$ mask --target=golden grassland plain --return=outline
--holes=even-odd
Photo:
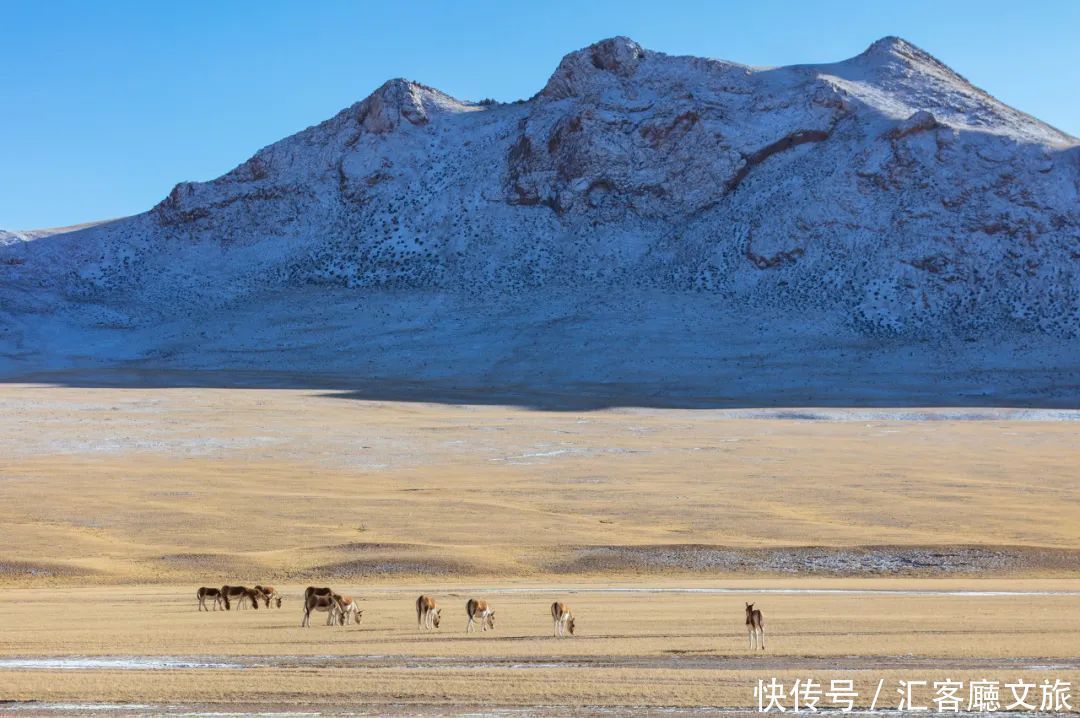
[[[183,596],[175,586],[101,587],[65,590],[11,589],[0,596],[0,653],[9,656],[199,656],[218,667],[168,670],[1,670],[5,698],[12,700],[136,702],[241,703],[280,707],[354,704],[467,705],[753,706],[757,679],[854,679],[867,704],[878,679],[1035,681],[1051,678],[1080,684],[1080,580],[933,581],[908,579],[807,581],[777,579],[707,583],[714,588],[739,586],[734,594],[605,593],[524,585],[485,593],[496,611],[496,630],[466,635],[464,604],[471,592],[450,586],[424,586],[444,605],[441,629],[428,634],[417,630],[413,604],[418,587],[395,589],[341,586],[360,598],[364,614],[359,626],[327,627],[319,614],[310,628],[299,628],[301,585],[283,587],[287,602],[282,609],[197,613],[193,592]],[[788,594],[765,592],[780,587],[810,589],[950,590],[958,587],[1016,591],[1067,590],[1067,595],[929,595],[885,593]],[[768,650],[758,654],[748,651],[740,613],[745,598],[765,608]],[[574,638],[552,639],[548,607],[554,596],[571,603],[579,628]],[[895,684],[891,682],[886,700],[894,703]]]
[[[1073,421],[966,420],[901,412],[824,421],[762,417],[751,412],[642,409],[555,412],[513,407],[364,401],[330,391],[271,389],[119,389],[0,384],[0,673],[0,699],[278,706],[425,706],[435,711],[473,706],[631,706],[750,706],[758,678],[853,678],[866,691],[879,679],[1062,679],[1080,686],[1080,501],[1078,424]],[[300,628],[299,594],[308,583],[336,586],[360,599],[365,616],[360,626]],[[283,609],[197,613],[195,587],[274,582],[288,595]],[[31,661],[51,656],[197,656],[219,667],[155,669],[94,664],[77,671]],[[930,562],[868,564],[871,580],[842,561],[809,570],[798,548],[837,558],[880,547],[929,551]],[[445,606],[443,627],[433,636],[417,632],[412,602],[422,589]],[[496,631],[466,637],[464,601],[474,595],[493,601]],[[765,610],[768,651],[748,652],[741,614],[744,599]],[[548,606],[555,598],[569,601],[578,617],[579,636],[553,640]],[[981,563],[955,557],[944,571],[936,558],[958,546],[988,549]],[[722,593],[604,592],[606,588],[730,588]],[[795,563],[749,561],[768,550],[793,553]],[[810,589],[868,589],[872,592],[798,593]]]

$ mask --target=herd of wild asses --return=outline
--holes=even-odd
[[[220,588],[202,587],[197,590],[198,610],[211,611],[206,602],[212,603],[213,609],[231,610],[233,600],[239,609],[248,606],[258,610],[261,601],[267,609],[274,605],[281,609],[284,597],[272,586],[257,585],[253,588],[226,585]],[[313,610],[327,613],[326,625],[347,625],[360,622],[363,612],[352,597],[338,593],[328,587],[308,586],[304,593],[302,627],[310,627],[310,617]],[[478,624],[480,631],[494,630],[494,612],[488,601],[471,598],[466,603],[467,618],[466,632],[471,633]],[[415,602],[418,629],[431,630],[439,628],[442,610],[433,597],[421,594]],[[762,611],[754,608],[755,603],[745,603],[745,623],[748,632],[750,648],[764,650],[764,623]],[[554,637],[562,637],[575,632],[575,618],[567,604],[556,600],[550,607]]]
[[[219,588],[200,587],[197,591],[198,610],[203,611],[211,611],[207,606],[208,600],[212,603],[214,611],[220,609],[231,610],[231,600],[237,600],[237,608],[243,608],[250,604],[253,608],[258,609],[258,604],[261,600],[268,609],[274,602],[279,609],[282,605],[283,598],[274,587],[257,585],[253,588],[226,585]]]

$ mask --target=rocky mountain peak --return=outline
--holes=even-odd
[[[415,126],[422,126],[430,121],[432,113],[452,107],[462,107],[463,103],[438,90],[415,82],[400,78],[388,80],[357,106],[356,119],[359,125],[369,132],[382,133],[392,131],[405,122]]]
[[[546,99],[558,99],[580,95],[588,79],[598,73],[609,73],[621,78],[628,78],[633,76],[640,62],[645,56],[645,51],[639,44],[624,36],[618,36],[600,41],[580,50],[570,53],[564,57],[540,94]]]
[[[869,61],[912,69],[944,74],[965,85],[970,85],[969,81],[929,52],[902,38],[894,36],[886,36],[871,44],[859,57]]]

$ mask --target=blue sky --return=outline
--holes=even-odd
[[[896,34],[918,44],[997,97],[1074,135],[1080,135],[1080,1],[1013,2],[948,0],[771,2],[578,1],[574,2],[276,2],[272,1],[90,2],[0,0],[0,228],[21,229],[62,225],[135,213],[151,207],[180,180],[207,180],[224,173],[263,146],[324,119],[366,95],[388,78],[402,76],[432,85],[461,98],[512,100],[535,94],[564,54],[611,35],[629,35],[647,48],[674,54],[695,54],[761,65],[832,61],[852,56],[883,35]]]

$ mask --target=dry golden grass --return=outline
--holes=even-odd
[[[198,613],[189,587],[170,586],[72,589],[59,592],[37,589],[11,589],[0,596],[0,654],[10,656],[200,656],[205,662],[237,662],[243,669],[137,670],[0,670],[7,698],[18,700],[243,703],[280,706],[377,704],[502,705],[752,706],[752,688],[759,678],[852,678],[867,692],[879,678],[1037,680],[1047,678],[1080,681],[1080,581],[894,581],[748,581],[744,592],[718,594],[556,592],[524,586],[486,593],[496,611],[495,632],[465,635],[464,603],[470,592],[447,586],[433,591],[445,609],[442,628],[428,635],[415,629],[414,591],[340,586],[360,598],[365,614],[359,626],[299,628],[301,586],[283,587],[289,601],[283,609]],[[960,586],[988,590],[1069,590],[1071,595],[958,596],[851,593],[826,595],[770,594],[760,588],[823,588],[949,589]],[[755,654],[747,649],[740,614],[743,600],[756,600],[766,614],[767,651]],[[569,601],[578,619],[577,637],[552,639],[548,604],[556,597]],[[1031,670],[1034,665],[1059,665],[1053,670]]]
[[[705,544],[737,547],[988,544],[1075,551],[1080,545],[1080,486],[1074,476],[1080,453],[1074,422],[866,421],[829,422],[735,418],[719,411],[623,410],[564,413],[497,407],[432,405],[359,401],[311,390],[81,389],[5,384],[0,389],[0,543],[4,548],[0,582],[67,581],[87,573],[96,581],[304,580],[309,576],[360,576],[393,580],[402,575],[533,576],[548,574],[577,547]],[[1039,560],[1020,574],[1077,575],[1073,563]],[[27,566],[44,569],[28,577]]]
[[[243,670],[0,670],[1,697],[14,700],[127,701],[219,706],[376,706],[376,712],[457,710],[481,705],[556,706],[555,713],[587,706],[751,706],[757,678],[854,678],[865,691],[876,678],[1058,678],[1080,684],[1080,572],[1080,487],[1074,477],[1080,454],[1075,423],[1004,421],[808,421],[750,418],[729,412],[632,409],[561,413],[512,408],[361,401],[312,390],[85,389],[0,384],[0,628],[0,656],[239,656]],[[1031,560],[958,569],[965,578],[934,578],[934,566],[911,569],[925,578],[768,578],[686,561],[651,563],[659,552],[701,544],[753,552],[766,547],[1002,546]],[[301,629],[298,595],[306,583],[332,584],[362,599],[366,617],[359,627]],[[282,583],[290,597],[285,609],[203,614],[194,610],[197,585]],[[837,588],[1070,591],[1067,595],[977,596],[761,593],[762,588]],[[435,636],[416,633],[412,602],[420,590],[436,594],[445,608],[444,627]],[[487,596],[497,608],[495,633],[464,636],[464,601],[471,595]],[[763,656],[748,653],[741,622],[744,598],[765,609],[769,647]],[[551,640],[548,604],[567,599],[579,617],[579,637]],[[708,586],[740,589],[722,594],[574,592],[622,586]],[[617,551],[589,564],[589,547],[638,547],[643,564]]]

